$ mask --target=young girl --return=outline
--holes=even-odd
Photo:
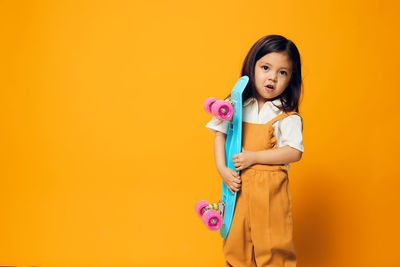
[[[256,266],[260,267],[269,266],[280,266],[291,267],[296,266],[296,256],[293,240],[293,234],[292,205],[288,177],[289,163],[299,161],[303,154],[302,129],[302,120],[298,113],[298,108],[302,81],[300,56],[297,48],[293,42],[280,35],[270,35],[262,38],[253,45],[245,59],[242,70],[242,76],[247,75],[250,79],[248,84],[243,94],[243,115],[242,152],[233,156],[234,165],[237,171],[241,171],[241,176],[226,166],[224,149],[227,129],[227,122],[222,122],[215,117],[205,126],[215,133],[214,149],[216,166],[219,173],[229,190],[238,192],[236,205],[232,225],[227,238],[223,240],[223,253],[226,260],[225,266]]]

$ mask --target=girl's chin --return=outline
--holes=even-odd
[[[276,95],[276,90],[274,89],[266,89],[264,92],[264,97],[269,98],[275,97],[277,94]]]
[[[272,99],[279,95],[277,94],[275,89],[271,90],[270,88],[269,90],[265,90],[261,93],[263,94],[258,93],[258,97],[262,97],[260,98],[266,101],[269,101],[269,99]]]

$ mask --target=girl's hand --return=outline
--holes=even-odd
[[[238,154],[233,155],[233,164],[236,170],[239,171],[245,169],[250,166],[254,164],[255,164],[255,152],[251,151],[245,151],[242,147],[242,152]]]
[[[234,190],[236,192],[240,190],[241,186],[241,180],[239,174],[235,171],[225,166],[219,172],[222,179],[225,184],[232,194],[234,194]]]

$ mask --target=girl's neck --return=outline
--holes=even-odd
[[[257,96],[255,97],[259,105],[261,104],[262,105],[269,101],[273,101],[279,98],[279,96],[277,97],[271,98],[273,99],[264,98],[260,96]]]
[[[258,95],[257,94],[256,98],[258,106],[258,114],[266,102],[271,101],[273,101],[279,98],[279,96],[275,97],[271,99],[264,98]]]

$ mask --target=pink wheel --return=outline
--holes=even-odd
[[[234,111],[233,107],[230,103],[226,101],[219,100],[215,102],[212,107],[212,114],[217,117],[223,120],[229,120],[233,115]]]
[[[209,210],[204,213],[202,218],[204,223],[207,227],[209,229],[213,231],[220,229],[222,225],[222,220],[220,215],[218,211],[214,210]]]
[[[204,213],[204,208],[208,206],[209,204],[209,202],[204,200],[202,200],[198,202],[197,203],[195,207],[195,210],[199,217],[202,217]]]
[[[212,97],[210,97],[206,99],[203,105],[205,111],[208,113],[212,114],[212,105],[219,99]]]

